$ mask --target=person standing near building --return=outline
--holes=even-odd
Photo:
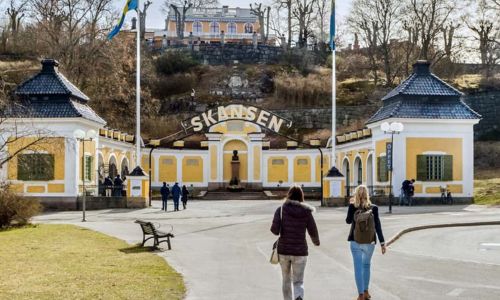
[[[179,209],[179,202],[181,195],[182,192],[180,187],[179,186],[178,182],[176,182],[172,188],[172,194],[174,205],[174,211],[178,211]]]
[[[314,245],[319,246],[320,244],[319,236],[316,224],[312,214],[316,209],[304,202],[304,194],[300,186],[294,185],[289,189],[287,197],[281,207],[276,210],[271,227],[271,232],[276,235],[280,236],[278,241],[277,250],[282,271],[282,289],[284,300],[304,300],[304,274],[308,253],[308,248],[306,238],[306,231],[308,232]]]
[[[107,197],[111,197],[112,195],[113,186],[113,182],[110,176],[107,176],[104,181],[105,192],[105,196]]]
[[[123,185],[123,181],[120,177],[120,175],[117,175],[114,180],[114,196],[116,196],[121,197],[122,195]]]
[[[366,186],[360,184],[356,189],[348,209],[346,220],[346,224],[352,224],[348,238],[353,259],[355,279],[358,292],[358,300],[367,300],[371,298],[369,291],[371,260],[375,247],[377,236],[381,246],[382,255],[386,253],[386,248],[377,206],[371,203]]]
[[[185,210],[187,206],[188,197],[189,193],[187,187],[184,185],[183,184],[182,191],[182,199],[183,209]]]
[[[163,185],[160,190],[161,195],[162,199],[162,210],[167,211],[167,205],[168,197],[170,193],[170,191],[168,186],[165,181],[164,183],[163,181]]]

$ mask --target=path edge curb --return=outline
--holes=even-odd
[[[429,229],[441,228],[456,227],[482,226],[496,225],[500,225],[500,221],[489,221],[485,222],[479,222],[459,223],[455,223],[435,224],[427,225],[411,227],[405,229],[399,232],[389,240],[386,244],[388,247],[394,243],[404,235],[411,232]]]

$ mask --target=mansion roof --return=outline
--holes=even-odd
[[[256,22],[257,18],[256,16],[252,14],[250,8],[230,8],[226,6],[216,8],[191,8],[187,10],[186,15],[186,21],[190,21],[213,20],[236,21],[251,22]],[[176,18],[175,11],[170,8],[168,18],[175,20]]]
[[[461,100],[462,93],[430,72],[430,63],[426,61],[418,61],[414,65],[414,72],[398,86],[382,98],[383,102],[383,106],[367,121],[367,124],[391,118],[441,119],[479,119],[482,117],[474,111]]]

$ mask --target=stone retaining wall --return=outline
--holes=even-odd
[[[266,63],[266,64],[278,62],[283,52],[283,48],[266,45],[259,45],[255,48],[253,45],[237,44],[227,44],[223,45],[217,44],[202,44],[198,46],[195,46],[193,50],[195,56],[197,56],[200,60],[206,64],[219,64],[232,63],[235,61],[242,63],[247,63],[251,64],[256,63]]]

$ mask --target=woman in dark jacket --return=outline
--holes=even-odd
[[[181,200],[182,198],[183,209],[185,210],[187,206],[188,196],[189,193],[186,186],[184,185],[183,184],[182,191],[182,195]]]
[[[306,240],[306,229],[309,234],[313,243],[318,247],[320,244],[318,230],[312,214],[316,209],[304,202],[304,195],[300,186],[295,185],[290,188],[287,197],[282,206],[276,210],[271,228],[271,232],[276,235],[280,235],[278,246],[279,261],[282,269],[283,280],[282,291],[285,300],[300,300],[304,299],[304,286],[303,279],[308,253],[308,248]],[[292,282],[293,284],[293,293],[292,290]]]
[[[369,288],[371,260],[375,246],[377,236],[381,246],[382,255],[386,253],[386,248],[377,206],[371,203],[366,186],[360,184],[356,189],[353,197],[349,206],[346,221],[347,224],[351,224],[351,229],[348,238],[353,259],[355,278],[358,294],[358,300],[367,300],[371,298],[368,290]],[[372,226],[367,226],[374,229],[373,232],[373,237],[367,237],[371,241],[368,243],[358,243],[359,238],[355,238],[356,224],[356,220],[361,212],[369,212],[371,209],[371,216],[367,221],[372,222]],[[369,232],[371,235],[371,229],[364,232]]]

